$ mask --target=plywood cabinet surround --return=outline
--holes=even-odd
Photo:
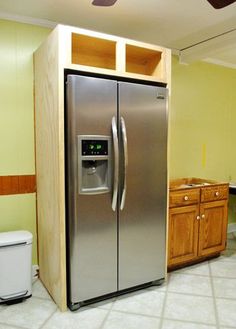
[[[227,226],[228,212],[228,184],[224,183],[217,183],[213,181],[208,181],[197,179],[187,180],[189,179],[170,181],[169,202],[169,213],[168,252],[168,268],[171,269],[199,261],[207,257],[214,256],[218,254],[225,249],[226,243]]]
[[[65,206],[65,165],[64,126],[64,75],[65,69],[73,70],[90,74],[103,75],[132,80],[164,85],[170,90],[171,70],[171,53],[169,49],[145,43],[69,26],[58,25],[36,52],[34,58],[35,88],[35,111],[36,145],[37,204],[38,214],[38,240],[40,277],[52,297],[62,311],[67,310],[66,281],[66,251]]]

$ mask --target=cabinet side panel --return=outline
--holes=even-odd
[[[59,32],[56,28],[41,47],[36,51],[34,59],[35,63],[35,98],[36,152],[37,195],[38,221],[38,229],[40,278],[61,310],[66,310],[66,272],[65,241],[65,215],[64,176],[64,133],[62,127],[64,126],[63,103],[59,98],[64,96],[63,90],[59,90],[59,67],[58,48]]]

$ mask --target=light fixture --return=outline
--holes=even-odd
[[[99,6],[113,6],[116,2],[118,0],[93,0],[92,5]]]

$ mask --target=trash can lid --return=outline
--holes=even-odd
[[[27,231],[12,231],[8,232],[4,232],[0,233],[0,247],[4,246],[17,244],[24,243],[28,244],[32,243],[33,237],[31,233]]]

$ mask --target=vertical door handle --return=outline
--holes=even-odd
[[[128,163],[128,153],[127,138],[127,134],[126,130],[125,121],[123,117],[122,116],[120,120],[121,124],[121,131],[123,143],[124,157],[124,173],[123,188],[121,197],[120,210],[122,210],[124,209],[126,196],[127,186],[126,180]]]
[[[119,162],[119,150],[118,137],[117,128],[116,119],[114,116],[112,119],[112,131],[113,143],[114,157],[114,161],[113,182],[113,186],[112,205],[112,210],[115,211],[116,211],[117,204],[118,188]]]

